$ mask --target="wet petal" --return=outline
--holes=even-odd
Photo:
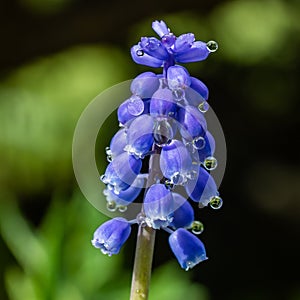
[[[124,149],[127,144],[127,136],[125,128],[121,129],[115,134],[111,140],[110,145],[110,154],[112,158],[113,158],[124,152]]]
[[[162,36],[169,34],[170,32],[165,22],[161,20],[162,21],[157,21],[157,20],[152,23],[152,28],[160,37],[164,37]]]
[[[172,117],[176,115],[175,114],[177,110],[177,106],[175,102],[174,101],[173,96],[171,90],[170,90],[166,88],[162,89],[158,89],[154,94],[151,99],[150,106],[150,114],[155,117],[160,116],[168,116]]]
[[[204,168],[200,167],[199,168],[197,178],[194,180],[189,180],[185,186],[186,191],[189,196],[193,201],[201,203],[203,206],[207,206],[209,202],[211,197],[218,195],[217,187],[215,182],[213,178]]]
[[[199,160],[200,162],[204,162],[205,158],[211,156],[213,156],[215,149],[215,141],[213,137],[209,131],[206,131],[206,133],[204,137],[205,143],[204,147],[202,149],[198,150],[198,154]]]
[[[144,113],[145,105],[145,103],[139,96],[133,95],[131,97],[122,103],[119,107],[117,112],[118,116],[118,121],[123,125],[124,125],[129,121],[138,116]]]
[[[148,190],[145,197],[144,202],[144,211],[146,218],[147,225],[155,229],[159,229],[162,227],[166,227],[169,225],[173,218],[174,205],[173,200],[172,193],[166,188],[164,184],[153,184]]]
[[[139,75],[132,81],[130,89],[133,94],[137,95],[143,99],[147,98],[151,98],[153,94],[158,88],[160,83],[159,82],[159,77],[155,74],[152,72],[145,72]]]
[[[176,229],[181,228],[189,228],[194,220],[194,212],[193,208],[189,202],[181,195],[177,193],[172,193],[174,203],[176,210],[175,208],[173,219],[170,225],[171,226]]]
[[[192,46],[195,40],[195,38],[194,34],[190,33],[186,33],[188,34],[183,34],[178,37],[175,42],[174,47],[174,52],[177,53],[181,53],[189,50]]]
[[[198,41],[193,43],[193,44],[190,48],[185,50],[181,52],[177,52],[174,54],[175,60],[176,62],[183,63],[187,63],[201,61],[207,58],[210,53],[205,42]]]
[[[157,39],[153,37],[147,38],[149,37],[142,37],[140,43],[138,44],[141,50],[143,51],[150,56],[160,60],[167,60],[169,56],[169,54],[167,50],[163,45],[160,40]]]
[[[97,229],[94,234],[93,240],[91,241],[93,246],[100,249],[103,254],[107,254],[110,256],[113,254],[118,254],[122,246],[126,241],[130,235],[131,229],[130,225],[126,219],[118,217],[120,218],[115,218],[104,223],[99,227]]]
[[[166,178],[170,180],[172,184],[183,184],[186,182],[188,173],[191,171],[192,165],[192,160],[190,155],[185,145],[181,141],[177,140],[173,140],[170,144],[163,147],[161,152],[160,159],[160,167],[163,174]]]
[[[152,145],[154,141],[153,134],[154,122],[151,116],[147,115],[143,115],[139,117],[132,121],[127,131],[127,145],[124,149],[129,153],[141,158],[143,158],[145,154],[150,151]]]
[[[192,268],[199,263],[207,259],[204,244],[194,235],[185,229],[179,228],[169,236],[169,244],[173,252],[182,268],[186,270],[186,271]]]
[[[136,45],[131,48],[131,55],[133,60],[138,64],[145,65],[151,67],[162,67],[164,61],[162,60],[149,55],[143,51],[139,45]]]
[[[189,86],[191,82],[189,74],[186,68],[179,66],[175,65],[177,66],[172,66],[168,68],[167,73],[167,77],[169,88],[173,90],[174,89],[183,89]]]

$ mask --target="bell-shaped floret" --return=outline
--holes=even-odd
[[[206,157],[213,156],[213,155],[215,151],[215,142],[214,138],[210,132],[208,131],[206,131],[206,133],[204,137],[204,146],[203,148],[198,150],[198,157],[199,161],[203,163]]]
[[[173,140],[171,143],[163,147],[161,152],[160,159],[160,167],[163,174],[167,179],[169,179],[172,184],[179,185],[183,184],[187,181],[187,177],[191,171],[192,167],[192,160],[190,154],[187,149],[187,148],[181,141],[177,140]]]
[[[175,61],[179,63],[187,63],[201,61],[206,59],[210,53],[205,42],[199,41],[193,42],[191,46],[189,48],[188,46],[190,41],[190,37],[188,37],[184,47],[178,48],[178,50],[174,54]],[[180,44],[184,44],[183,42]],[[176,46],[176,41],[175,44]]]
[[[136,77],[132,82],[130,88],[132,93],[142,98],[143,100],[147,98],[151,98],[153,94],[158,88],[160,83],[159,82],[159,77],[155,74],[152,72],[144,72]]]
[[[176,65],[174,66],[170,66],[167,71],[167,79],[169,88],[173,90],[184,89],[190,86],[191,80],[190,81],[190,76],[188,72],[185,67],[180,66]]]
[[[130,98],[125,101],[119,106],[117,114],[118,114],[118,120],[120,124],[124,125],[129,121],[138,116],[144,113],[145,107],[145,103],[139,96],[133,95]]]
[[[107,254],[110,256],[113,254],[118,254],[122,246],[126,241],[130,235],[131,229],[130,225],[126,219],[119,217],[110,220],[102,224],[95,232],[93,237],[92,244],[95,248],[99,248],[103,254]]]
[[[151,67],[162,67],[164,62],[163,60],[159,59],[148,54],[144,52],[145,51],[141,49],[140,45],[136,45],[131,48],[131,55],[133,60],[138,64],[145,65]]]
[[[127,152],[138,157],[142,158],[149,152],[154,141],[153,137],[153,133],[154,123],[153,118],[149,115],[143,115],[138,117],[130,123],[130,125],[127,131],[127,146],[124,148]]]
[[[198,171],[197,178],[193,180],[189,180],[185,186],[186,191],[191,200],[197,202],[203,206],[207,206],[210,200],[210,198],[215,196],[219,194],[217,188],[216,184],[213,178],[204,168],[200,167],[199,167]]]
[[[142,161],[129,154],[126,151],[115,158],[107,167],[105,173],[100,179],[106,184],[108,184],[108,188],[114,190],[114,192],[118,194],[122,190],[126,190],[134,181],[141,170],[142,165]]]
[[[207,124],[205,119],[203,115],[196,107],[188,105],[188,106],[183,107],[182,105],[178,110],[177,115],[177,119],[180,124],[181,124],[180,128],[180,132],[183,138],[189,141],[200,136],[204,136],[207,129]]]
[[[176,229],[181,228],[189,228],[193,222],[194,220],[194,212],[193,208],[189,202],[181,195],[177,193],[172,193],[175,209],[173,219],[170,225],[172,227]]]
[[[209,92],[208,89],[205,84],[201,81],[193,77],[190,77],[191,82],[190,87],[185,90],[185,97],[186,99],[188,104],[194,106],[198,107],[199,105],[208,99]]]
[[[120,191],[118,195],[112,190],[108,189],[108,188],[103,191],[103,193],[106,197],[107,202],[114,202],[116,205],[116,207],[121,206],[126,206],[134,201],[139,195],[140,194],[144,184],[144,179],[142,178],[137,177],[130,187],[124,191]]]
[[[172,194],[166,187],[164,184],[153,184],[148,190],[145,197],[144,202],[144,211],[146,218],[145,220],[148,226],[153,228],[158,229],[169,226],[169,225],[173,218],[174,206]]]
[[[172,91],[166,88],[162,89],[158,89],[153,95],[150,104],[150,114],[155,117],[162,116],[164,116],[169,117],[167,116],[174,117],[175,115],[177,110],[177,106],[175,102],[174,101]]]
[[[127,138],[126,129],[124,128],[122,128],[115,134],[111,140],[109,150],[107,151],[109,151],[108,155],[110,155],[112,159],[113,158],[117,157],[120,154],[124,152],[124,149],[127,144]]]
[[[179,228],[169,236],[169,244],[181,267],[187,271],[192,268],[199,263],[207,259],[206,255],[206,251],[203,243],[194,235],[190,232],[183,228]]]

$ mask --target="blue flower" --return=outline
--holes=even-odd
[[[126,219],[119,217],[110,220],[104,223],[99,227],[97,229],[94,234],[93,240],[91,241],[93,246],[100,249],[103,254],[107,254],[110,256],[113,254],[118,254],[122,246],[126,241],[130,235],[131,229],[130,225]]]
[[[163,67],[165,64],[169,66],[173,65],[176,63],[186,63],[200,61],[206,59],[211,52],[206,43],[201,41],[196,41],[193,33],[182,34],[177,38],[172,34],[163,21],[156,21],[151,24],[153,29],[162,40],[152,37],[142,37],[139,43],[131,48],[131,54],[133,59],[136,63],[152,67]]]
[[[157,75],[152,72],[144,72],[139,75],[132,81],[130,89],[132,93],[133,94],[138,96],[144,100],[144,99],[151,98],[153,94],[158,88],[160,83],[159,82],[159,78],[162,77]]]
[[[174,98],[171,90],[166,88],[162,89],[163,88],[159,88],[153,95],[151,99],[150,106],[150,114],[154,117],[174,117],[177,111],[178,106],[174,100]]]
[[[194,235],[185,229],[179,228],[169,236],[169,244],[181,267],[187,271],[192,268],[199,263],[207,259],[206,254],[205,248],[202,242]]]
[[[144,201],[144,211],[146,218],[146,222],[148,226],[158,230],[162,227],[167,227],[173,219],[174,205],[172,194],[165,186],[164,184],[153,184],[148,190],[145,196]]]

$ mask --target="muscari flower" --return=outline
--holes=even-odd
[[[187,270],[207,258],[203,243],[195,236],[194,223],[200,222],[194,220],[194,209],[188,200],[198,203],[199,207],[204,207],[219,195],[214,179],[207,170],[212,170],[206,161],[212,163],[214,158],[215,144],[214,138],[207,130],[207,125],[204,115],[208,107],[207,101],[209,94],[207,86],[200,80],[190,75],[186,68],[178,64],[205,60],[209,54],[217,49],[217,44],[211,41],[207,43],[195,40],[194,34],[190,33],[183,34],[177,37],[171,32],[163,21],[155,21],[152,25],[153,30],[158,34],[159,38],[151,37],[142,37],[139,43],[131,48],[131,56],[136,63],[152,67],[163,67],[162,75],[151,72],[145,72],[137,76],[132,82],[130,88],[132,95],[119,106],[117,114],[121,128],[114,136],[109,146],[106,150],[110,163],[101,179],[107,186],[104,192],[110,210],[125,209],[141,194],[146,174],[140,174],[144,159],[147,155],[160,154],[159,166],[162,177],[146,189],[142,206],[143,223],[154,229],[163,229],[170,233],[169,244],[181,267]],[[130,224],[137,223],[141,224],[137,215],[137,219],[129,222],[123,218],[115,218],[103,224],[96,230],[92,244],[106,254],[110,255],[118,253],[130,234]],[[187,194],[186,198],[172,189],[178,185],[182,185]],[[157,146],[160,150],[156,154]],[[193,234],[187,230],[192,229]]]

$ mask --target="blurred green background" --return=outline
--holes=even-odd
[[[205,231],[202,235],[210,259],[187,273],[180,269],[167,245],[167,234],[159,231],[154,261],[154,272],[149,299],[195,300],[260,299],[300,300],[299,252],[300,218],[299,118],[300,40],[300,2],[296,0],[197,1],[186,0],[139,2],[84,0],[2,0],[0,4],[0,166],[0,299],[27,300],[128,299],[135,243],[135,230],[119,255],[110,258],[101,254],[89,244],[95,228],[107,218],[92,207],[79,191],[73,173],[71,159],[71,145],[74,128],[82,110],[97,94],[114,84],[129,79],[150,68],[135,65],[130,58],[129,49],[142,36],[152,35],[151,22],[156,19],[164,19],[175,34],[194,32],[198,39],[206,41],[213,39],[219,42],[219,51],[204,62],[188,65],[191,74],[203,80],[210,88],[210,102],[222,125],[226,139],[228,152],[226,173],[220,191],[225,204],[220,211],[202,210],[198,215],[205,225]],[[103,195],[99,189],[99,202]],[[106,138],[114,134],[112,129]]]

